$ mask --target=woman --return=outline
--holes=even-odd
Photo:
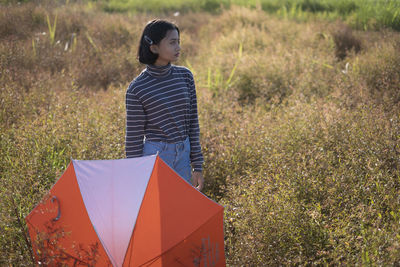
[[[126,97],[126,106],[127,116],[125,148],[127,157],[137,157],[159,153],[160,157],[183,178],[199,190],[203,190],[204,182],[202,171],[203,158],[199,138],[199,129],[195,83],[191,71],[185,67],[170,64],[178,60],[180,53],[180,32],[176,25],[168,21],[156,19],[149,22],[144,29],[140,41],[138,52],[138,58],[140,62],[148,66],[132,81],[127,90]]]

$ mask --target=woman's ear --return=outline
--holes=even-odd
[[[151,45],[150,48],[151,52],[155,54],[159,53],[158,52],[158,47],[155,45]]]

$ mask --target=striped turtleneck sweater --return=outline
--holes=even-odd
[[[142,156],[144,140],[172,143],[183,141],[189,136],[191,151],[190,156],[192,167],[195,171],[202,171],[203,158],[199,138],[200,133],[198,120],[196,90],[193,76],[190,70],[185,67],[170,64],[160,67],[152,65],[148,65],[130,84],[126,93],[126,110],[127,114],[126,121],[125,153],[128,158]]]

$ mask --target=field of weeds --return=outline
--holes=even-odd
[[[2,4],[0,16],[0,241],[0,265],[19,266],[32,265],[31,253],[24,236],[26,229],[23,219],[62,173],[71,159],[115,159],[124,157],[125,111],[125,92],[131,80],[145,67],[136,60],[137,43],[145,23],[156,16],[175,21],[181,29],[182,56],[177,64],[187,66],[193,71],[197,87],[201,138],[204,156],[205,194],[225,206],[225,240],[227,265],[234,266],[305,265],[396,265],[400,262],[400,35],[392,25],[371,30],[341,20],[303,19],[273,15],[262,9],[232,5],[213,13],[203,9],[178,13],[174,10],[155,14],[148,12],[106,13],[103,6],[81,1],[40,1],[36,2]]]

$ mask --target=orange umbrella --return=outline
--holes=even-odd
[[[51,189],[49,193],[33,210],[26,218],[36,260],[44,265],[95,266],[225,266],[223,226],[223,207],[208,198],[185,181],[157,155],[138,158],[111,160],[99,160],[87,161],[73,160],[64,173]]]

